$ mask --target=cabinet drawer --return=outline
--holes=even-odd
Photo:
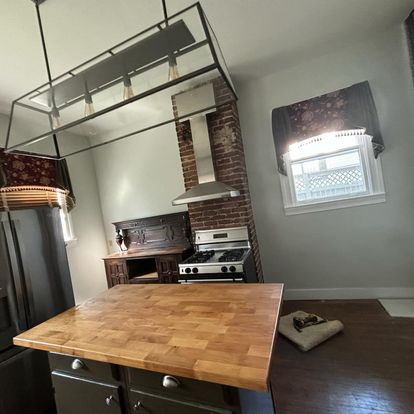
[[[202,401],[211,404],[223,406],[231,405],[234,401],[234,395],[231,388],[217,384],[180,377],[174,376],[172,377],[178,381],[177,387],[167,387],[163,385],[165,374],[137,369],[127,368],[129,383],[135,388],[146,391],[151,390],[157,394],[173,398],[183,398],[195,401]]]
[[[51,371],[57,370],[66,372],[76,376],[89,377],[110,381],[119,380],[119,371],[118,367],[110,364],[81,358],[54,353],[49,353],[49,360]]]
[[[170,398],[134,390],[130,390],[131,408],[132,412],[141,412],[151,414],[228,414],[232,414],[232,411],[227,409],[213,407],[196,403],[187,403]]]
[[[52,372],[52,380],[55,390],[55,397],[58,414],[122,414],[119,387],[112,385],[69,376],[63,373]]]

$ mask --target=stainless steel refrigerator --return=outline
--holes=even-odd
[[[54,412],[54,400],[46,352],[23,349],[13,345],[12,338],[19,333],[44,321],[75,305],[59,213],[58,208],[38,208],[36,209],[20,210],[1,214],[0,233],[0,414],[41,414]]]

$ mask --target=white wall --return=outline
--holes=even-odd
[[[93,150],[97,179],[99,187],[100,198],[108,245],[110,250],[114,251],[118,248],[113,242],[115,234],[113,222],[176,212],[185,210],[186,206],[173,207],[170,203],[172,199],[184,192],[184,185],[176,133],[174,124],[170,124]]]
[[[403,29],[399,26],[363,43],[308,61],[296,66],[241,85],[239,105],[250,187],[266,282],[284,282],[292,297],[364,297],[414,295],[414,187],[412,183],[414,175],[414,113],[413,90]],[[312,213],[286,217],[284,213],[271,128],[271,109],[339,89],[364,80],[369,80],[374,94],[386,148],[382,160],[387,197],[387,203]]]

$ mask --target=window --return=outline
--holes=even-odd
[[[379,158],[375,159],[371,141],[372,137],[365,134],[364,130],[350,130],[325,134],[290,145],[289,150],[283,157],[286,166],[287,176],[280,175],[285,209],[286,214],[294,214],[383,202],[385,198],[381,167]]]
[[[67,211],[66,204],[63,204],[60,209],[60,216],[63,233],[64,239],[67,245],[68,244],[75,241],[76,239],[75,235],[74,234],[72,222],[70,213]]]

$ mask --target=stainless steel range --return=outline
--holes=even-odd
[[[179,277],[180,283],[211,282],[257,282],[254,262],[252,252],[250,246],[247,227],[237,227],[224,229],[196,231],[195,236],[196,253],[195,253],[178,266],[180,273]]]

